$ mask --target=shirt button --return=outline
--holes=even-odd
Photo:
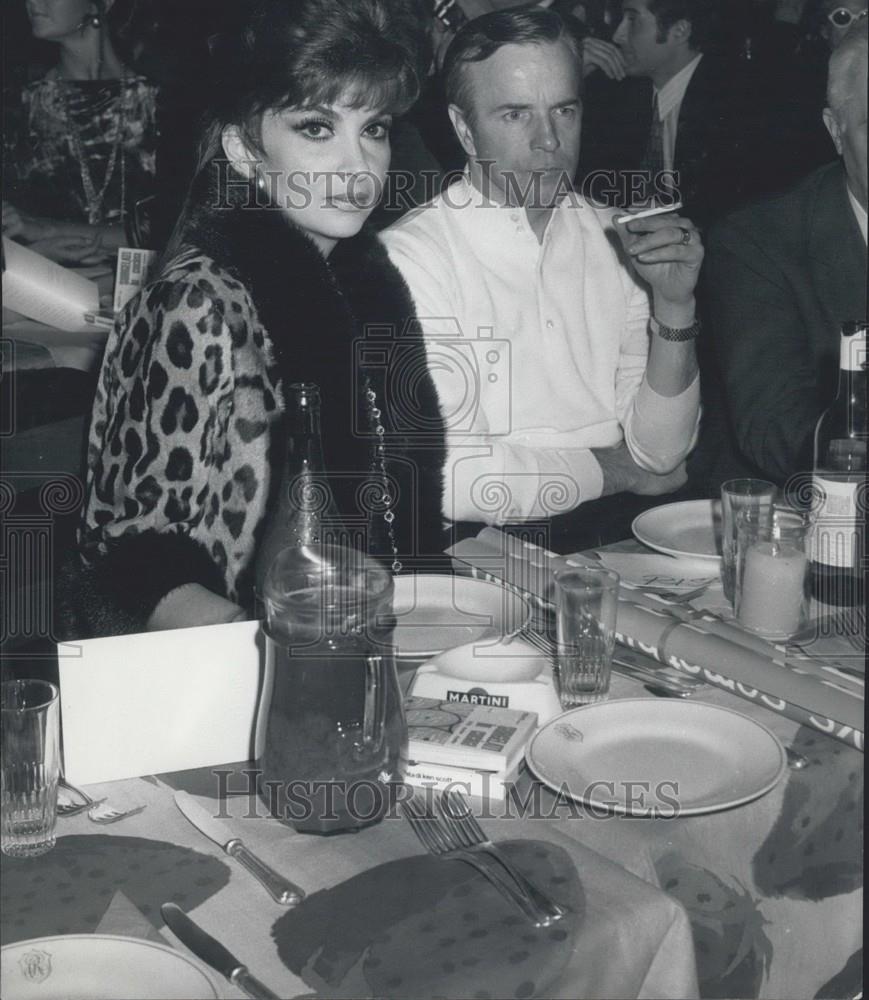
[[[553,321],[550,319],[546,321],[546,327],[549,329],[553,329],[555,325]]]
[[[514,213],[510,215],[510,217],[511,221],[515,223],[519,223],[519,218],[518,214]]]

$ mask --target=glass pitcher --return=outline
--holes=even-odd
[[[273,815],[300,831],[327,833],[353,829],[379,821],[388,806],[392,783],[401,782],[406,764],[407,733],[392,646],[392,576],[384,566],[359,551],[324,542],[284,549],[274,560],[262,586],[265,606],[266,676],[272,682],[260,770],[260,793]]]

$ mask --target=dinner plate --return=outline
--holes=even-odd
[[[532,610],[521,597],[501,586],[484,580],[440,574],[419,574],[397,577],[392,607],[396,620],[394,639],[397,657],[429,657],[456,646],[515,634],[529,619]]]
[[[598,703],[571,710],[550,721],[533,739],[526,754],[529,767],[545,785],[598,810],[632,816],[669,817],[713,812],[747,803],[772,790],[786,768],[786,754],[780,742],[765,726],[738,712],[700,702],[640,699],[626,699]]]
[[[674,556],[685,556],[719,564],[721,544],[720,502],[711,500],[696,500],[663,505],[643,512],[633,521],[632,532],[639,541],[653,549]]]
[[[37,938],[8,945],[0,949],[0,973],[4,1000],[203,1000],[222,996],[210,976],[196,961],[166,945],[141,939],[108,935],[87,934]]]

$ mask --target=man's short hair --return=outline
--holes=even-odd
[[[691,31],[688,42],[693,51],[703,52],[709,47],[719,28],[721,9],[720,0],[648,0],[648,9],[656,18],[658,31],[657,42],[664,42],[669,29],[680,20],[685,20],[691,23]]]
[[[865,18],[853,24],[833,53],[829,61],[826,104],[838,120],[847,105],[861,89],[866,89],[866,60],[869,47],[869,23]]]
[[[533,7],[519,9],[495,11],[473,19],[465,24],[457,33],[446,53],[443,69],[447,102],[458,106],[467,116],[471,109],[471,95],[466,70],[468,64],[485,61],[506,44],[543,44],[564,41],[581,64],[580,40],[557,12],[548,9]]]

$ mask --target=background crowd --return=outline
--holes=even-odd
[[[418,315],[404,348],[420,353],[426,316],[458,316],[476,288],[510,286],[469,310],[470,326],[503,325],[530,302],[541,306],[513,336],[516,357],[524,334],[529,360],[513,372],[517,419],[533,431],[522,440],[503,437],[508,470],[536,476],[528,502],[513,509],[519,520],[533,516],[543,468],[534,427],[545,426],[554,462],[582,486],[593,533],[572,536],[574,548],[615,540],[629,530],[632,497],[714,495],[723,478],[757,471],[780,483],[803,467],[810,428],[830,396],[841,321],[865,318],[865,133],[865,0],[553,0],[560,19],[491,20],[450,47],[457,28],[503,3],[428,4],[427,0],[299,0],[299,4],[193,0],[30,0],[4,5],[3,233],[66,265],[110,262],[118,246],[143,245],[162,254],[158,279],[116,322],[103,362],[92,419],[82,550],[100,572],[77,583],[97,614],[86,628],[141,629],[167,594],[184,592],[159,627],[221,619],[250,604],[254,552],[278,490],[281,387],[300,380],[323,385],[345,372],[324,427],[328,451],[345,468],[378,469],[386,488],[388,464],[412,466],[429,484],[404,489],[437,506],[439,476],[448,480],[443,515],[457,522],[446,502],[457,454],[433,401],[447,398],[436,373],[419,377],[418,405],[434,432],[427,454],[403,434],[399,407],[380,371],[338,361],[370,320],[400,329]],[[467,158],[472,188],[488,142],[498,169],[520,163],[524,138],[535,157],[543,150],[596,210],[679,195],[684,215],[617,232],[630,267],[609,247],[601,223],[546,208],[538,219],[488,215],[498,245],[474,249],[486,227],[469,213],[431,212],[405,227],[406,212],[457,184]],[[220,195],[208,178],[233,175],[256,206],[302,166],[341,177],[360,172],[377,182],[364,211],[311,189],[325,211],[287,212],[292,227],[276,224],[271,212],[209,211]],[[487,98],[519,80],[537,80],[522,107],[557,97],[556,125],[529,128],[505,144],[479,115]],[[387,558],[421,543],[397,538],[408,523],[429,537],[423,549],[436,552],[440,510],[400,512],[388,510],[376,553]],[[824,258],[842,293],[824,308],[825,281],[806,260]],[[527,288],[506,274],[526,270],[522,242],[543,260]],[[438,280],[427,240],[441,241],[446,270]],[[369,215],[376,230],[396,226],[382,244],[361,226]],[[556,374],[543,342],[565,349]],[[704,416],[697,434],[697,360]],[[563,403],[547,388],[561,374]],[[180,534],[197,554],[174,552]],[[705,246],[715,250],[696,283]],[[145,580],[142,593],[123,587],[131,579]],[[455,301],[442,289],[468,284]],[[396,448],[385,458],[376,435]],[[589,293],[568,301],[585,279]],[[602,344],[614,356],[600,367]]]

